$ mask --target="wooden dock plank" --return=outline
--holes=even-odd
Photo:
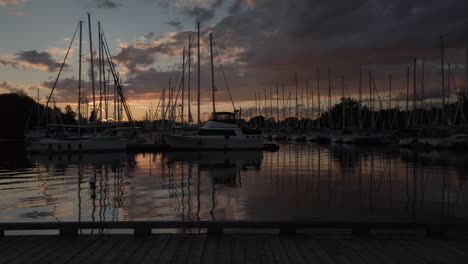
[[[53,251],[57,246],[57,236],[37,236],[35,239],[35,243],[26,251],[22,252],[14,257],[14,259],[10,260],[9,263],[31,263],[36,262],[37,258],[41,258],[43,254],[48,254]]]
[[[2,252],[2,257],[0,260],[1,263],[10,263],[14,261],[24,261],[25,263],[32,258],[31,253],[36,252],[42,248],[47,248],[47,242],[54,238],[47,236],[31,236],[26,239],[22,240],[16,245],[10,248],[6,251]],[[30,258],[25,258],[28,256]]]
[[[207,235],[204,250],[203,249],[202,262],[200,263],[208,264],[212,264],[216,263],[216,257],[219,244],[220,237],[219,236],[215,236]]]
[[[131,262],[132,263],[140,263],[145,264],[154,263],[160,256],[165,249],[172,235],[166,234],[160,235],[154,235],[147,238],[147,244],[143,247],[139,251],[141,255],[135,255]]]
[[[260,257],[259,254],[259,249],[258,240],[257,236],[244,236],[243,239],[245,254],[245,263],[248,264],[254,264],[261,263]]]
[[[379,248],[381,252],[387,256],[387,258],[391,259],[395,262],[399,264],[425,264],[425,261],[410,253],[407,249],[402,247],[395,239],[388,238],[384,239],[373,240],[372,242],[375,247]]]
[[[153,263],[163,264],[167,264],[172,262],[174,258],[177,253],[179,246],[185,237],[185,235],[181,234],[175,234],[171,235],[169,240],[161,254]]]
[[[186,263],[189,264],[200,264],[202,261],[203,252],[205,247],[206,238],[206,234],[200,234],[198,235],[192,234],[190,235],[191,239],[191,247],[188,258]]]
[[[99,238],[98,239],[95,243],[93,243],[88,247],[84,250],[73,256],[68,260],[65,262],[68,264],[78,264],[90,261],[98,257],[100,255],[98,254],[102,252],[102,249],[110,246],[109,244],[111,236],[101,236],[95,235]]]
[[[110,263],[117,264],[124,263],[128,263],[134,256],[134,254],[138,248],[142,245],[146,243],[146,241],[147,237],[143,236],[135,236],[129,240],[126,246],[123,247],[119,249],[117,253],[110,261]]]
[[[304,252],[304,255],[309,263],[314,263],[333,264],[335,263],[332,259],[328,254],[318,242],[316,237],[311,237],[307,238],[304,238],[304,241],[296,241],[296,244],[301,245],[297,248],[302,252]]]
[[[336,238],[320,238],[317,242],[319,243],[328,256],[332,259],[334,263],[341,264],[363,263],[363,259],[359,259],[355,260],[356,257],[354,253],[350,254],[350,251],[344,248],[339,241],[338,242]]]
[[[281,244],[279,236],[273,236],[268,239],[268,242],[272,250],[274,259],[275,259],[275,262],[279,264],[285,263],[286,264],[291,263],[286,252]]]
[[[417,236],[387,236],[363,238],[346,235],[302,235],[287,237],[275,235],[255,234],[227,234],[220,236],[209,236],[205,234],[162,234],[143,237],[128,235],[85,235],[73,237],[43,236],[5,237],[0,240],[0,247],[7,250],[1,250],[0,263],[110,263],[114,264],[123,263],[225,263],[229,264],[246,263],[323,263],[327,264],[348,263],[384,264],[405,263],[423,264],[428,263],[468,263],[468,253],[465,249],[468,244],[464,239],[435,239]]]
[[[342,244],[353,250],[367,263],[371,263],[392,264],[398,264],[398,263],[388,258],[379,251],[372,243],[368,243],[369,239],[363,238],[355,238],[348,240],[342,240]]]
[[[187,235],[182,236],[182,240],[177,250],[177,253],[171,262],[171,263],[176,264],[185,264],[189,255],[191,247],[192,241],[191,236]]]
[[[259,237],[260,255],[261,263],[265,263],[267,264],[272,263],[276,263],[276,261],[273,255],[273,253],[269,243],[268,244],[268,240],[269,238],[262,236],[263,237]]]
[[[55,250],[53,254],[48,255],[41,259],[39,259],[38,263],[64,263],[80,253],[80,252],[84,251],[93,243],[99,240],[99,236],[83,235],[76,238],[77,239],[58,238],[65,246],[61,251]]]
[[[220,238],[216,257],[216,263],[230,264],[232,260],[231,255],[232,257],[232,235],[224,235]]]
[[[294,242],[295,238],[291,237],[282,237],[280,238],[281,244],[287,253],[287,255],[291,263],[306,264],[308,264],[307,263],[305,259],[299,251]]]
[[[245,264],[245,251],[244,244],[240,235],[231,235],[232,245],[232,263],[241,264]]]

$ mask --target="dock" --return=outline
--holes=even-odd
[[[1,254],[0,263],[185,263],[279,263],[364,263],[368,264],[417,263],[468,263],[468,236],[459,229],[466,231],[466,225],[462,224],[398,223],[357,223],[333,222],[328,224],[317,222],[300,223],[264,222],[166,222],[93,222],[21,223],[0,223],[0,250]],[[14,235],[7,233],[15,230],[56,230],[58,235]],[[130,234],[116,234],[109,231],[124,230],[130,231]],[[90,227],[94,229],[94,234],[80,234],[84,230],[90,231]],[[449,234],[444,233],[451,230],[457,232]],[[160,233],[169,229],[170,233]]]
[[[6,236],[0,240],[1,263],[161,263],[279,263],[364,263],[368,264],[403,263],[468,263],[468,240],[460,238],[446,239],[442,240],[438,239],[407,235],[377,236],[366,238],[349,235],[325,234],[303,234],[292,237],[276,235],[256,234],[225,234],[221,236],[212,236],[205,234],[160,234],[147,236],[119,235],[82,235],[75,237],[49,236]]]

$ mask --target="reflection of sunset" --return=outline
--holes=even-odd
[[[109,154],[55,155],[51,156],[35,155],[31,157],[33,169],[4,170],[0,179],[0,188],[4,198],[0,204],[2,221],[93,221],[159,220],[298,220],[368,217],[379,219],[417,219],[427,217],[466,218],[465,210],[466,204],[463,172],[466,165],[466,156],[444,152],[415,153],[408,150],[402,152],[372,147],[335,146],[308,144],[282,144],[279,152],[183,152],[134,154],[120,153]]]

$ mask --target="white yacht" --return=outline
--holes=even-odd
[[[164,136],[165,143],[167,143],[171,148],[176,149],[211,150],[224,150],[247,149],[263,149],[264,139],[262,135],[252,135],[244,134],[237,124],[236,115],[235,113],[225,112],[218,112],[213,114],[211,119],[198,131],[196,135],[187,136],[169,135]]]

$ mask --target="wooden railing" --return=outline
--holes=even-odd
[[[78,235],[80,229],[108,229],[112,230],[125,229],[133,230],[135,235],[148,235],[152,234],[152,229],[206,229],[208,234],[213,235],[219,235],[223,234],[225,229],[229,229],[233,230],[240,229],[273,229],[278,230],[281,235],[295,235],[297,230],[328,229],[336,229],[349,230],[356,235],[370,235],[372,230],[425,230],[427,235],[438,236],[444,235],[448,230],[468,230],[468,223],[462,222],[453,222],[449,223],[435,222],[361,222],[329,221],[278,222],[252,221],[128,221],[126,222],[34,222],[12,223],[0,223],[0,236],[4,236],[5,231],[35,230],[58,230],[60,235],[69,236]]]

